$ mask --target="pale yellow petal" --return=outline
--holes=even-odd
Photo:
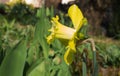
[[[58,21],[59,19],[59,17],[57,15],[55,19],[54,17],[52,20],[53,25],[55,30],[54,31],[56,39],[57,38],[66,39],[70,40],[74,35],[74,33],[77,31],[75,29],[68,27],[62,24]]]
[[[76,30],[72,29],[73,28],[68,27],[61,25],[63,26],[58,27],[57,31],[55,33],[55,37],[57,38],[68,39],[69,40],[73,38],[71,37],[73,37]]]
[[[68,49],[65,53],[64,55],[64,59],[67,65],[69,65],[73,62],[74,58],[74,53],[75,55],[74,51],[69,48]]]
[[[68,10],[68,14],[70,17],[73,23],[75,29],[80,29],[82,25],[80,22],[81,22],[83,18],[84,18],[82,13],[80,9],[79,9],[77,5],[73,4],[75,5],[70,6],[70,8]]]

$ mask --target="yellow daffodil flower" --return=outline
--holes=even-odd
[[[76,42],[79,38],[77,36],[78,31],[79,31],[82,26],[84,22],[83,21],[84,18],[82,13],[80,9],[79,9],[77,5],[73,4],[75,5],[70,6],[70,8],[68,10],[68,14],[71,20],[72,20],[73,26],[75,28],[68,27],[62,24],[58,21],[59,19],[59,17],[57,16],[52,18],[52,23],[53,25],[51,29],[49,30],[51,33],[47,38],[47,42],[50,44],[54,38],[63,39],[68,40],[68,44],[66,48],[67,50],[64,55],[64,59],[65,61],[68,65],[71,64],[74,58],[74,54],[76,53],[76,49],[75,45],[76,47]]]

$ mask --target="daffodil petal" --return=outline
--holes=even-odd
[[[70,39],[75,35],[73,34],[77,31],[75,29],[68,27],[64,25],[59,22],[58,23],[59,17],[57,15],[56,18],[53,18],[52,21],[54,28],[55,37],[58,38],[71,40]]]
[[[64,59],[67,65],[69,65],[73,62],[74,58],[74,53],[75,55],[74,51],[69,48],[68,49],[65,53],[64,55]]]
[[[72,40],[70,40],[68,44],[68,48],[72,49],[75,53],[76,51],[76,47],[75,49],[76,44],[73,38]]]
[[[51,33],[47,38],[47,42],[50,44],[54,39],[55,38],[61,39],[70,40],[73,38],[76,31],[75,29],[68,27],[62,24],[58,21],[59,19],[59,17],[58,16],[54,17],[53,16],[51,23],[52,21],[52,25],[51,29],[47,30],[51,32]]]
[[[75,29],[80,29],[82,25],[80,22],[81,22],[83,18],[84,18],[82,13],[80,9],[79,9],[77,5],[73,4],[75,5],[70,6],[70,8],[68,10],[68,14],[70,17],[73,23]]]
[[[51,33],[47,38],[47,43],[50,44],[54,39],[54,33]]]

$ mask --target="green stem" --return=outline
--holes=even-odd
[[[93,51],[93,76],[98,76],[98,65],[96,59],[96,51]]]
[[[83,53],[83,57],[82,66],[82,70],[83,76],[87,76],[87,70],[86,63],[87,65],[86,60],[86,55],[87,54]]]

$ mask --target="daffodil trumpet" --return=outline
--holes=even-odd
[[[74,55],[76,52],[76,41],[80,39],[80,36],[78,36],[79,31],[85,22],[85,19],[81,11],[78,7],[78,6],[74,4],[75,5],[70,6],[70,8],[68,10],[68,14],[73,24],[73,28],[69,27],[66,26],[62,24],[58,21],[59,19],[59,17],[58,16],[54,17],[53,16],[51,23],[52,21],[52,26],[50,30],[48,30],[52,33],[47,37],[47,42],[50,44],[55,38],[59,39],[63,39],[68,40],[67,46],[66,47],[66,51],[64,55],[64,59],[66,63],[66,64],[70,65],[73,61],[74,59]],[[82,35],[83,37],[83,34]]]

